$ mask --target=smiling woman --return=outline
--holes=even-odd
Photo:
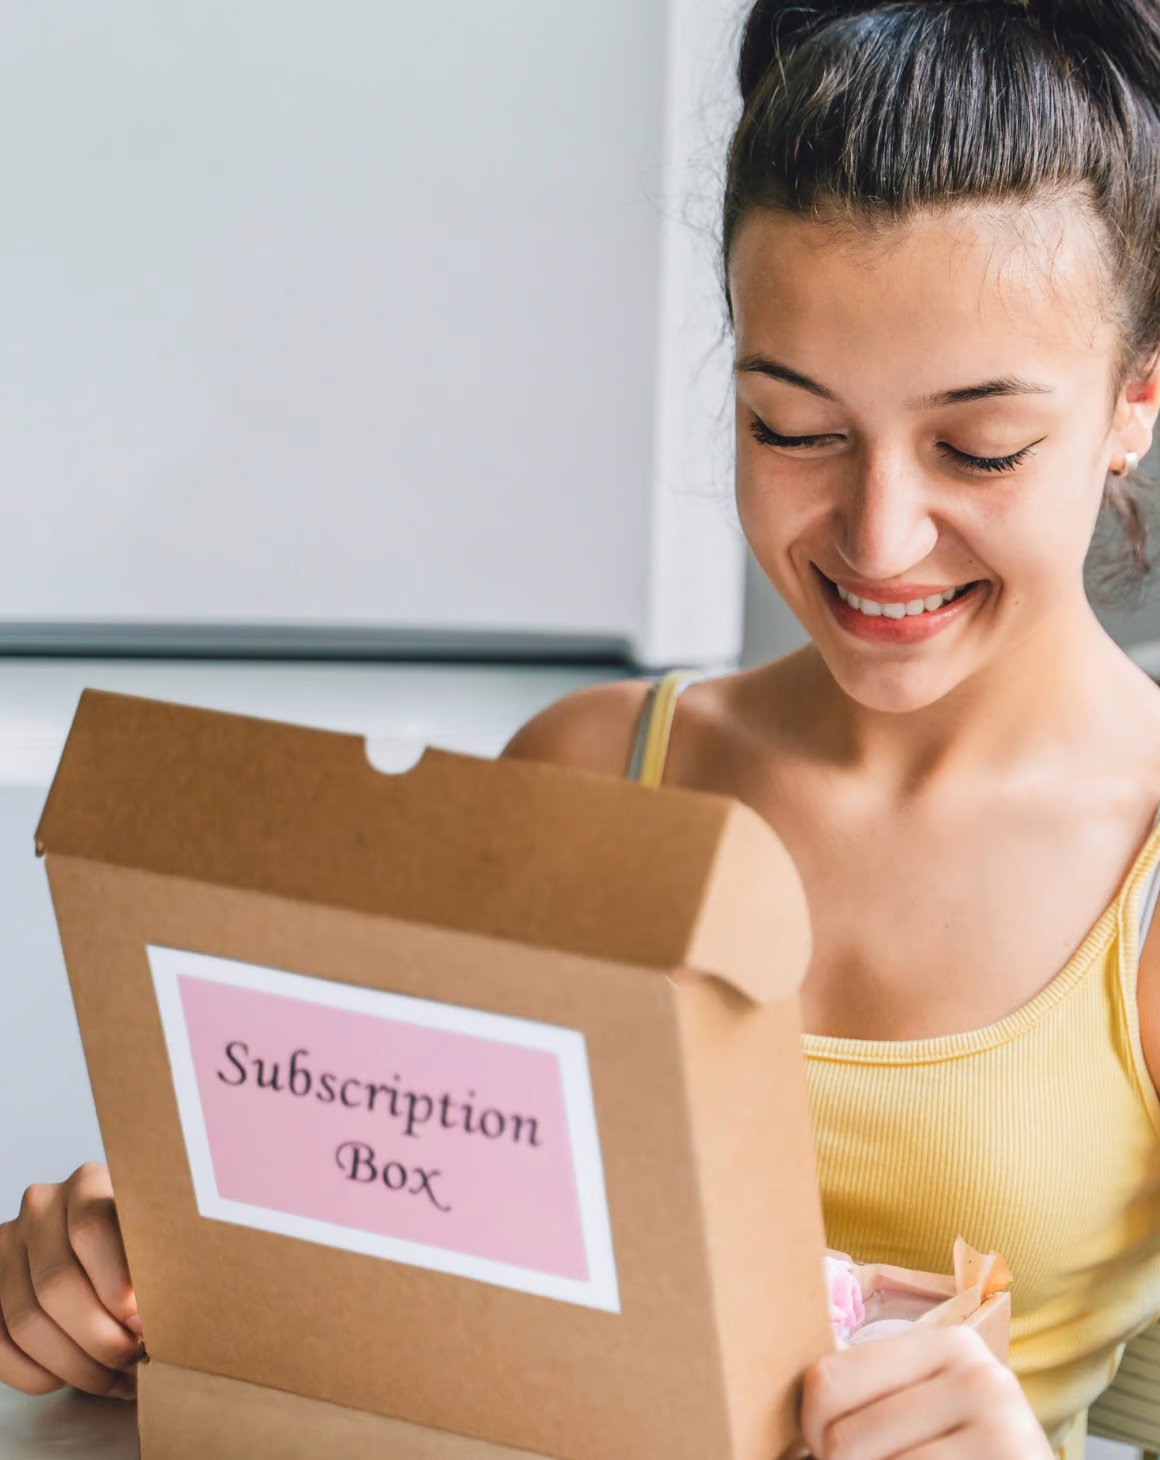
[[[1141,967],[1140,948],[1160,861],[1160,696],[1102,631],[1086,598],[1082,572],[1102,506],[1121,512],[1134,569],[1145,565],[1145,540],[1131,476],[1149,447],[1160,404],[1160,4],[1158,0],[760,1],[745,24],[737,69],[744,107],[730,150],[722,220],[722,282],[735,340],[737,510],[755,560],[810,635],[807,649],[736,678],[686,689],[667,781],[714,786],[757,804],[788,844],[806,884],[816,944],[803,992],[806,1056],[828,1241],[841,1250],[902,1265],[929,1266],[958,1230],[1008,1258],[1014,1273],[1011,1367],[1023,1392],[1014,1397],[977,1354],[924,1353],[904,1340],[831,1356],[806,1377],[802,1423],[812,1452],[934,1457],[1044,1454],[1025,1426],[1029,1405],[1061,1460],[1080,1460],[1087,1407],[1113,1376],[1126,1340],[1160,1315],[1160,943]]]
[[[1084,594],[1083,566],[1102,503],[1121,504],[1160,413],[1160,0],[759,0],[745,19],[738,63],[742,108],[725,175],[721,265],[736,350],[736,503],[750,551],[810,635],[802,651],[733,675],[597,685],[550,706],[517,732],[503,753],[737,798],[766,818],[792,856],[808,898],[813,954],[801,988],[802,1043],[827,1244],[857,1260],[939,1272],[959,1232],[980,1253],[1000,1252],[1013,1273],[1010,1367],[966,1330],[900,1334],[827,1355],[803,1374],[801,1428],[815,1460],[1082,1460],[1087,1409],[1115,1375],[1126,1341],[1160,1316],[1160,923],[1150,922],[1160,865],[1160,692],[1104,633]],[[69,1372],[101,1392],[132,1359],[130,1291],[106,1169],[87,1167],[61,1185],[32,1185],[16,1221],[0,1224],[0,1378],[41,1393]],[[484,1091],[404,1090],[406,1066],[330,1072],[258,1043],[222,1055],[223,1098],[343,1118],[364,1101],[374,1140],[342,1134],[343,1172],[379,1197],[435,1198],[377,1134],[408,1123],[407,1152],[438,1139],[499,1156],[509,1140],[532,1160],[531,1128],[515,1109],[481,1109]],[[69,1249],[70,1227],[102,1250],[99,1303]]]
[[[1132,562],[1145,550],[1128,479],[1151,446],[1160,392],[1160,0],[760,0],[744,22],[738,66],[743,111],[730,147],[723,198],[722,286],[735,338],[736,508],[755,561],[810,635],[805,649],[732,675],[675,670],[658,685],[604,685],[569,696],[517,731],[504,754],[541,759],[736,797],[765,816],[794,858],[809,904],[814,949],[801,991],[802,1037],[827,1243],[859,1260],[937,1271],[957,1233],[1013,1271],[1010,1367],[961,1336],[898,1335],[826,1356],[803,1376],[802,1434],[816,1460],[856,1455],[922,1460],[1083,1460],[1088,1408],[1114,1377],[1128,1341],[1160,1316],[1160,921],[1152,919],[1160,877],[1160,692],[1104,632],[1084,593],[1084,563],[1103,504],[1124,510]]]

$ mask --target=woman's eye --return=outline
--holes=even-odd
[[[772,431],[756,416],[751,422],[750,429],[756,440],[761,444],[782,447],[791,447],[809,446],[828,439],[826,435],[792,437],[784,436]]]
[[[1006,456],[992,458],[975,456],[958,450],[947,443],[939,443],[939,449],[952,460],[973,470],[984,472],[1011,472],[1033,452],[1034,442],[1019,451]],[[751,433],[760,444],[785,448],[798,448],[811,446],[833,438],[826,435],[789,437],[774,432],[755,416],[750,424]]]
[[[939,443],[940,450],[949,455],[952,459],[965,465],[972,469],[989,472],[1008,472],[1014,470],[1032,451],[1032,444],[1008,456],[992,458],[980,457],[961,452],[945,443]]]

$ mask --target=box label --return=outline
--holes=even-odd
[[[199,1211],[201,1215],[618,1313],[618,1289],[585,1040],[581,1031],[177,949],[147,946]]]

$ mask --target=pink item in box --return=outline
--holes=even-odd
[[[827,1253],[824,1258],[829,1304],[829,1311],[835,1337],[840,1346],[844,1346],[851,1336],[863,1323],[865,1316],[863,1297],[850,1260],[833,1256]]]

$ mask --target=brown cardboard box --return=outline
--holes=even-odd
[[[796,1451],[801,1373],[833,1346],[823,1279],[824,1238],[800,1039],[798,988],[810,955],[801,884],[781,843],[759,815],[732,798],[430,749],[402,776],[376,772],[361,738],[94,690],[84,691],[38,830],[150,1358],[138,1375],[142,1460],[392,1455],[397,1460],[503,1460],[522,1453],[573,1460],[763,1460]]]
[[[797,990],[808,959],[809,932],[801,886],[785,851],[764,820],[735,800],[514,761],[490,761],[431,749],[403,776],[376,772],[361,738],[86,689],[38,829],[151,1361],[139,1375],[143,1460],[227,1454],[225,1434],[242,1435],[237,1454],[286,1456],[299,1426],[310,1427],[309,1454],[355,1454],[355,1433],[385,1454],[498,1460],[506,1448],[573,1460],[769,1460],[793,1441],[800,1373],[832,1346],[822,1279],[823,1230],[800,1045]],[[604,1307],[337,1246],[329,1226],[310,1239],[248,1225],[265,1219],[254,1204],[221,1205],[191,1112],[178,1110],[184,1057],[166,1031],[162,955],[191,968],[236,967],[378,997],[378,991],[578,1034],[599,1139],[587,1158],[603,1188],[615,1292]],[[332,1161],[302,1159],[303,1202],[348,1180]],[[251,1033],[247,1056],[281,1057],[286,1082],[290,1048],[263,1049]],[[404,1155],[425,1148],[383,1119]],[[396,1048],[381,1079],[407,1078]],[[215,1073],[238,1081],[237,1065],[221,1058]],[[295,1097],[268,1091],[270,1109]]]

